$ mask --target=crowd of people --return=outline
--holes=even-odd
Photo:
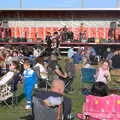
[[[61,96],[63,97],[64,110],[63,112],[64,116],[64,120],[70,120],[69,115],[70,115],[72,110],[72,106],[71,99],[65,96],[64,93],[70,93],[74,91],[72,87],[72,83],[76,78],[76,73],[79,71],[76,71],[76,67],[78,67],[78,64],[82,64],[84,68],[96,68],[96,73],[94,76],[96,80],[91,89],[91,93],[89,93],[93,95],[102,94],[98,96],[102,96],[107,95],[108,91],[103,91],[99,93],[95,93],[100,91],[96,89],[96,84],[98,89],[98,85],[102,86],[103,83],[106,87],[108,84],[110,80],[111,82],[110,70],[114,68],[118,68],[119,62],[116,62],[120,60],[119,50],[114,51],[114,52],[109,49],[106,50],[104,56],[99,57],[102,59],[98,58],[96,51],[92,46],[85,47],[81,47],[76,51],[72,46],[68,51],[68,55],[66,59],[65,60],[65,65],[63,69],[60,64],[58,59],[59,55],[56,50],[52,50],[49,46],[47,47],[46,51],[42,49],[40,48],[42,47],[26,46],[22,46],[18,47],[14,46],[1,46],[0,49],[0,77],[1,75],[0,85],[2,85],[7,82],[8,80],[11,85],[11,90],[16,91],[18,83],[23,83],[24,95],[26,100],[25,109],[32,109],[32,101],[33,93],[34,89],[38,89],[44,87],[42,86],[42,82],[46,82],[46,81],[50,82],[51,91],[38,91],[35,93],[35,97],[40,98],[49,106],[56,104],[56,100],[59,101]],[[46,53],[50,48],[52,51],[48,54]],[[99,67],[97,68],[93,65],[98,65]],[[101,65],[101,61],[103,61],[102,63]],[[60,103],[62,102],[57,102]]]

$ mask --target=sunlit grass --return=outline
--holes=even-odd
[[[23,89],[21,85],[20,84],[18,91],[18,96],[22,96],[19,98],[22,100],[17,100],[20,102],[16,105],[12,106],[10,104],[11,108],[9,108],[5,105],[1,105],[0,108],[0,120],[25,120],[20,118],[23,117],[29,114],[30,113],[32,112],[30,111],[28,111],[24,110],[25,101],[22,94],[23,93]],[[70,94],[65,94],[72,99],[72,112],[75,113],[82,111],[83,97],[83,95],[81,95],[80,90],[80,73],[78,70],[76,73],[76,79],[75,77],[72,87],[73,85],[74,92]],[[65,60],[61,60],[60,63],[62,63],[61,66],[62,64],[62,68],[65,64]]]

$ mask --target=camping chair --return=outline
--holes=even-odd
[[[37,97],[33,97],[32,112],[34,120],[62,120],[62,105],[60,105],[62,104],[58,105],[57,109],[55,108],[49,107],[44,104],[42,99],[38,99]]]
[[[14,81],[13,79],[15,75],[15,73],[11,71],[10,71],[2,77],[0,81],[0,102],[4,102],[9,108],[9,106],[7,102],[8,99],[11,98],[12,98],[12,101],[11,101],[13,105],[14,97],[15,99],[15,94],[13,94],[13,89],[12,89]]]
[[[32,69],[36,72],[38,79],[38,86],[43,87],[45,83],[45,87],[47,91],[49,86],[50,87],[51,87],[51,83],[49,79],[48,78],[46,79],[41,78],[40,72],[39,68],[40,70],[39,66],[35,67]]]
[[[101,97],[90,95],[86,96],[86,100],[84,106],[85,110],[84,108],[84,113],[82,113],[86,116],[83,117],[87,116],[89,117],[90,115],[90,118],[95,118],[93,119],[89,119],[92,120],[120,120],[120,96],[118,95],[113,94],[108,96],[102,97]],[[81,120],[82,117],[83,119],[82,114],[78,114],[77,114],[77,117],[81,119],[79,120]]]
[[[5,84],[4,85],[0,85],[0,102],[4,102],[9,108],[9,106],[7,102],[8,99],[10,98],[14,99],[11,97],[13,97],[13,93],[11,91],[11,87],[9,85]]]
[[[80,79],[82,84],[80,85],[83,86],[79,88],[83,89],[81,90],[86,89],[86,84],[87,86],[87,88],[95,82],[95,77],[94,76],[96,73],[96,69],[94,68],[81,68],[81,79]]]
[[[72,77],[69,77],[65,78],[65,80],[63,80],[65,84],[64,89],[65,87],[65,92],[68,92],[72,90],[72,88],[71,88],[74,78]],[[63,79],[63,78],[62,77],[62,79]]]

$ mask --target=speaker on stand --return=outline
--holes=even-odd
[[[8,24],[8,20],[4,20],[2,21],[3,31],[4,32],[3,35],[4,33],[5,42],[8,42],[9,40],[9,35]]]
[[[95,43],[95,38],[93,37],[89,38],[88,39],[88,43]]]
[[[0,41],[2,41],[2,30],[3,32],[2,24],[2,20],[0,18]]]
[[[3,28],[8,28],[8,20],[3,20],[2,24]]]
[[[116,22],[115,21],[110,23],[110,28],[108,34],[110,40],[111,38],[111,42],[113,40],[116,40],[116,32],[115,34],[116,28]]]
[[[112,30],[116,29],[116,22],[111,22],[110,25],[110,29],[114,29]]]

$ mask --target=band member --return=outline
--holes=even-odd
[[[54,32],[52,39],[53,47],[54,48],[59,48],[60,42],[60,35],[59,37],[58,32]]]
[[[109,40],[114,41],[115,39],[115,30],[110,28],[108,32],[108,38]]]
[[[46,48],[47,47],[48,56],[49,54],[50,56],[52,49],[52,42],[51,37],[52,39],[51,34],[52,33],[48,32],[47,33],[45,40],[47,44]]]
[[[79,38],[80,42],[84,39],[85,34],[85,30],[84,25],[85,24],[81,23],[80,28]]]
[[[112,22],[110,22],[110,28],[108,32],[108,39],[112,41],[116,40],[116,22],[114,21]]]
[[[54,32],[52,39],[52,47],[54,51],[55,51],[58,56],[60,55],[59,47],[60,45],[60,37],[58,33],[59,32]]]
[[[67,40],[67,28],[68,27],[64,26],[61,32],[60,38],[62,42],[68,41]]]

